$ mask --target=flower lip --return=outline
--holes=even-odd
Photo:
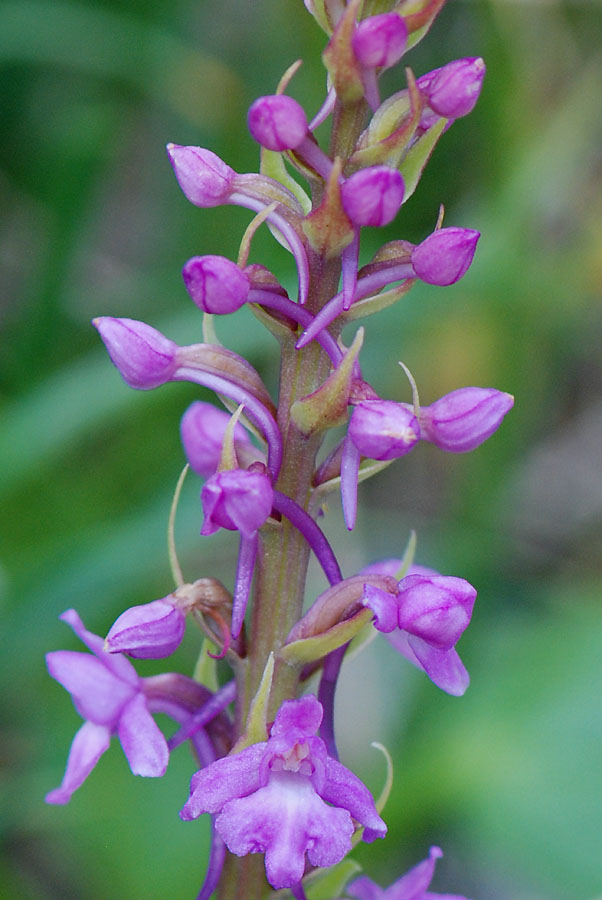
[[[273,151],[283,151],[298,147],[306,137],[308,130],[308,124],[306,115],[300,104],[291,97],[284,94],[259,97],[251,106],[248,113],[248,127],[253,138],[262,146]]]
[[[190,796],[180,815],[186,821],[206,812],[217,814],[215,821],[216,829],[232,853],[240,856],[256,852],[264,852],[267,878],[272,887],[276,889],[295,887],[302,878],[307,858],[313,866],[327,867],[336,864],[349,852],[356,822],[365,827],[364,839],[369,841],[386,834],[386,827],[376,810],[371,794],[358,778],[335,759],[328,757],[324,741],[316,735],[323,713],[322,706],[312,694],[297,700],[285,701],[276,715],[268,741],[252,745],[238,753],[220,759],[196,773],[192,779]]]

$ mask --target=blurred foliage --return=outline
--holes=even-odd
[[[492,385],[516,393],[516,407],[494,439],[467,457],[450,457],[424,446],[361,488],[362,511],[355,535],[344,534],[336,499],[325,524],[349,575],[370,559],[399,554],[412,526],[419,532],[418,561],[468,578],[480,588],[473,624],[459,646],[474,681],[462,701],[444,695],[379,642],[349,664],[338,710],[344,758],[378,791],[382,762],[368,744],[378,739],[392,748],[397,767],[387,840],[357,853],[371,875],[386,884],[438,842],[446,851],[434,887],[486,900],[593,900],[602,894],[600,855],[602,766],[601,656],[602,368],[600,363],[602,254],[601,4],[595,0],[456,0],[447,4],[431,34],[407,59],[418,74],[459,56],[483,55],[489,69],[477,110],[446,133],[413,198],[386,234],[367,234],[363,249],[367,259],[382,239],[420,239],[430,232],[443,201],[448,224],[479,228],[484,233],[471,273],[454,288],[417,287],[397,306],[369,321],[362,359],[367,377],[382,395],[406,400],[410,391],[394,361],[401,358],[412,368],[425,403],[463,384]],[[273,90],[283,70],[298,56],[305,61],[289,90],[313,115],[323,99],[322,36],[300,0],[22,0],[0,4],[0,113],[5,143],[0,171],[2,298],[0,485],[2,500],[0,591],[4,626],[2,892],[15,900],[194,897],[204,872],[208,823],[181,823],[176,814],[186,798],[193,761],[184,747],[175,753],[167,776],[158,781],[132,778],[120,750],[112,749],[66,808],[45,807],[42,795],[59,782],[77,717],[64,691],[45,674],[43,652],[77,644],[56,615],[73,604],[91,629],[103,634],[123,607],[162,596],[171,589],[164,538],[170,497],[183,461],[178,436],[179,416],[198,391],[184,384],[143,395],[127,390],[100,347],[88,320],[98,314],[143,318],[183,343],[200,339],[200,321],[180,282],[179,267],[194,252],[234,255],[249,213],[231,208],[201,211],[184,201],[162,149],[167,141],[208,145],[241,172],[257,168],[256,148],[245,130],[245,110],[255,96]],[[199,482],[189,477],[178,516],[178,546],[188,578],[212,574],[231,584],[234,543],[227,534],[200,542]],[[245,310],[217,327],[222,341],[251,360],[272,386],[275,380],[275,345]],[[252,252],[290,286],[293,265],[265,231]],[[192,635],[173,664],[191,672],[196,648]],[[399,89],[399,70],[386,75],[389,90]],[[356,728],[358,703],[365,707],[365,721]]]

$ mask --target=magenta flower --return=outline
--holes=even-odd
[[[195,304],[204,312],[215,314],[227,314],[236,311],[246,302],[250,288],[250,281],[235,263],[225,257],[214,255],[196,256],[187,261],[183,268],[182,273],[186,288]]]
[[[416,275],[424,282],[440,286],[448,286],[460,280],[471,265],[480,235],[479,231],[456,227],[438,229],[413,249],[411,256],[411,261]]]
[[[403,18],[394,13],[386,13],[369,17],[359,22],[353,36],[352,41],[353,52],[360,63],[367,67],[374,68],[384,68],[391,67],[401,59],[405,49],[407,38],[407,28]]]
[[[176,357],[177,345],[151,326],[143,322],[126,318],[100,317],[93,320],[93,324],[97,329],[105,345],[111,359],[128,385],[136,389],[147,390],[162,385],[170,379],[177,367]]]
[[[476,595],[476,589],[463,579],[452,576],[443,576],[418,567],[412,567],[411,572],[399,582],[396,595],[369,584],[365,585],[362,602],[375,612],[374,627],[385,634],[391,644],[412,663],[424,671],[437,686],[451,695],[461,696],[469,685],[469,676],[455,649],[455,645],[470,621]],[[394,574],[393,565],[398,562],[390,560],[368,567],[370,572],[383,575]]]
[[[439,847],[434,846],[429,849],[429,857],[415,866],[388,888],[382,888],[366,876],[362,876],[350,883],[346,891],[349,896],[355,900],[467,900],[467,898],[456,895],[434,893],[427,890],[433,877],[436,862],[443,854]]]
[[[316,735],[323,716],[322,706],[311,694],[299,700],[286,701],[278,712],[268,741],[252,745],[235,755],[224,757],[196,773],[192,779],[190,797],[180,813],[182,819],[191,820],[206,812],[218,814],[214,825],[231,852],[239,856],[264,851],[267,878],[274,889],[289,888],[299,884],[304,873],[306,853],[311,865],[324,867],[336,864],[349,852],[356,821],[365,828],[363,838],[369,842],[386,834],[386,826],[378,814],[369,791],[355,775],[339,762],[328,756],[323,740]]]
[[[205,478],[215,473],[219,464],[225,432],[231,418],[229,414],[204,401],[195,401],[188,408],[182,417],[180,427],[182,444],[188,461],[193,471]],[[240,462],[248,466],[251,462],[263,460],[261,452],[254,447],[242,425],[237,423],[234,430],[235,449]]]
[[[235,469],[220,471],[209,478],[203,487],[201,494],[204,516],[201,535],[211,535],[221,527],[230,530],[238,530],[244,537],[251,538],[264,523],[270,514],[273,504],[273,488],[267,475],[259,471]]]
[[[442,397],[429,406],[421,408],[419,417],[422,438],[449,452],[460,453],[475,449],[495,432],[514,403],[514,396],[492,388],[467,387],[458,389]]]
[[[450,119],[455,119],[466,115],[472,111],[479,97],[486,69],[483,59],[479,58],[463,58],[451,62],[418,78],[417,83],[419,89],[425,96],[429,107],[440,116]]]
[[[185,630],[185,612],[178,603],[176,595],[172,594],[164,598],[130,608],[123,612],[110,628],[105,643],[105,649],[111,653],[122,652],[134,658],[151,659],[163,658],[172,654],[181,643]]]
[[[414,447],[421,435],[419,423],[411,409],[396,402],[384,400],[366,400],[359,403],[354,408],[349,425],[348,433],[356,448],[363,456],[378,460],[391,460],[405,455]]]
[[[62,784],[46,796],[46,803],[65,804],[70,800],[72,794],[85,780],[108,747],[112,734],[117,734],[133,774],[149,777],[158,777],[164,775],[168,761],[168,749],[166,740],[151,716],[142,682],[130,662],[122,656],[106,653],[103,649],[103,639],[86,630],[75,610],[69,609],[59,617],[67,622],[94,655],[71,651],[55,651],[46,655],[49,674],[68,690],[77,710],[86,721],[74,737]]]
[[[259,97],[251,106],[248,113],[248,125],[250,133],[259,144],[272,151],[282,151],[295,148],[303,142],[308,132],[308,124],[306,114],[298,102],[285,94]]]
[[[370,167],[360,170],[349,177],[341,186],[341,197],[345,212],[355,226],[372,226],[379,227],[389,224],[395,217],[402,203],[404,194],[404,183],[401,174],[395,169],[383,165]]]

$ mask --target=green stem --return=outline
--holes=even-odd
[[[236,717],[237,736],[242,732],[250,704],[258,688],[270,651],[279,649],[302,612],[310,550],[302,535],[284,517],[280,523],[268,523],[261,531],[261,549],[259,553],[254,587],[248,657],[237,671],[238,693]],[[294,500],[304,509],[308,508],[316,457],[322,441],[322,435],[307,437],[296,428],[290,414],[292,403],[313,391],[325,381],[330,369],[330,361],[318,344],[313,342],[301,351],[295,349],[295,336],[282,342],[278,411],[278,423],[283,439],[283,463],[277,486],[278,490]],[[263,870],[263,856],[252,855],[241,859],[228,854],[218,890],[218,900],[233,900],[242,896],[247,900],[260,900],[268,889]],[[341,268],[340,259],[327,260],[310,252],[310,289],[307,306],[311,312],[317,312],[338,291]],[[331,144],[332,155],[347,159],[365,123],[367,106],[363,101],[350,108],[335,107]],[[298,696],[298,670],[277,662],[275,669],[268,716],[272,720],[283,701]]]

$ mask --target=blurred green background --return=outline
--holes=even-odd
[[[597,900],[602,894],[602,619],[600,615],[602,490],[602,231],[601,4],[595,0],[452,0],[407,62],[418,75],[459,56],[483,55],[489,70],[477,109],[445,134],[414,196],[385,233],[365,235],[366,259],[381,239],[420,240],[432,231],[440,201],[446,203],[446,223],[483,231],[474,266],[454,288],[416,287],[403,303],[367,322],[364,373],[382,395],[407,401],[409,390],[395,362],[401,358],[414,371],[424,403],[462,385],[495,386],[516,394],[516,406],[494,438],[471,455],[451,457],[426,444],[363,487],[357,532],[345,534],[336,497],[324,523],[349,575],[374,558],[399,555],[411,528],[418,530],[418,562],[467,578],[480,589],[472,625],[458,647],[473,679],[464,699],[447,697],[379,640],[347,667],[338,707],[342,757],[378,792],[384,767],[370,741],[387,743],[397,762],[387,839],[357,853],[368,874],[386,884],[438,842],[445,851],[433,889],[466,894],[474,900]],[[177,430],[181,413],[199,390],[175,384],[145,395],[127,389],[107,359],[89,320],[96,314],[143,318],[180,342],[200,341],[200,317],[187,298],[178,270],[193,253],[235,254],[250,213],[234,209],[200,210],[185,202],[165,157],[165,142],[209,146],[240,172],[257,168],[257,151],[245,128],[246,109],[256,95],[273,91],[283,70],[299,56],[305,61],[289,90],[313,115],[323,97],[322,34],[299,0],[22,0],[0,4],[0,107],[4,153],[0,171],[2,271],[0,609],[3,624],[1,896],[18,900],[163,900],[195,897],[206,860],[207,824],[178,821],[194,762],[185,746],[175,752],[165,779],[134,779],[115,745],[67,807],[46,807],[42,796],[60,782],[70,741],[80,721],[65,691],[46,675],[43,653],[56,648],[81,649],[57,614],[75,605],[90,629],[103,634],[122,609],[171,591],[164,534],[170,499],[183,459]],[[235,544],[231,534],[200,541],[199,480],[189,476],[178,515],[177,540],[186,578],[215,574],[231,586]],[[243,310],[217,328],[222,341],[245,356],[274,384],[277,346]],[[267,234],[258,235],[252,255],[293,286],[292,262]],[[197,645],[192,633],[172,665],[190,673]],[[389,92],[403,87],[401,69],[387,75]],[[311,573],[311,592],[324,588],[318,573]],[[161,672],[161,663],[148,663],[142,673]]]

